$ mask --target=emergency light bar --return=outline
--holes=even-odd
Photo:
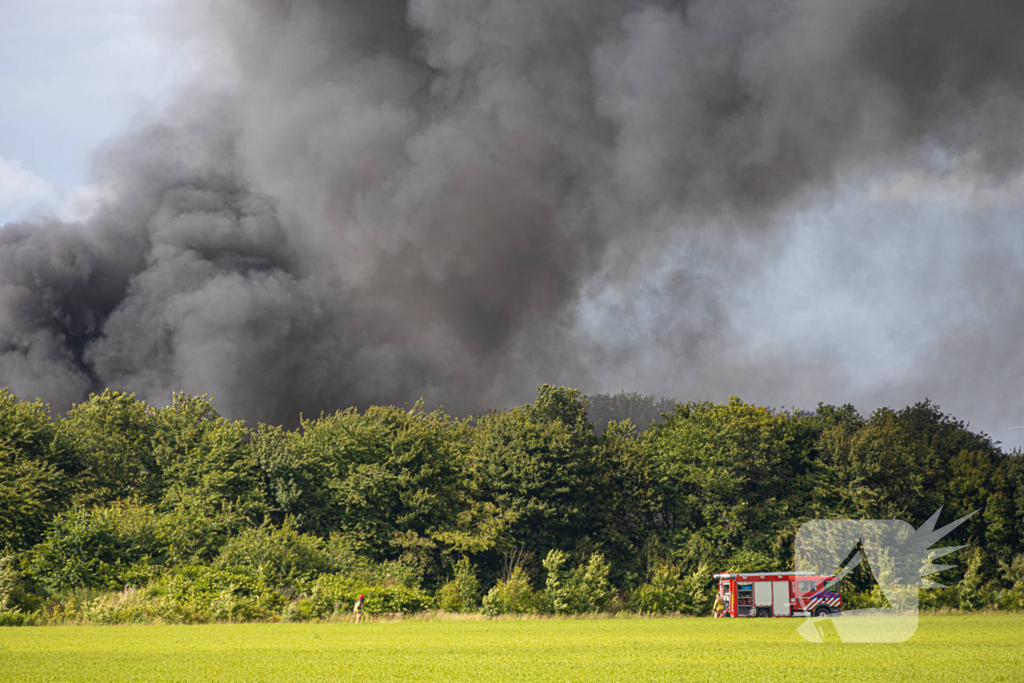
[[[745,577],[755,577],[776,576],[816,576],[816,573],[804,571],[792,572],[768,572],[752,573],[745,572],[741,574]],[[714,574],[714,579],[731,579],[736,578],[739,574],[732,573]]]

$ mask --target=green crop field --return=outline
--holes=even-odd
[[[923,617],[915,638],[903,644],[807,644],[794,629],[803,620],[621,619],[568,619],[469,621],[403,621],[399,622],[182,626],[45,627],[0,629],[0,681],[248,681],[493,681],[628,681],[701,680],[713,681],[824,680],[892,681],[897,680],[1020,681],[1024,673],[1024,615],[987,614],[983,615]]]

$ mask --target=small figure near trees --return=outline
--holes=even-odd
[[[724,615],[725,603],[721,591],[716,594],[715,600],[713,606],[713,612],[714,618],[720,618]]]
[[[353,611],[355,615],[355,621],[357,624],[361,621],[363,614],[363,608],[365,597],[363,594],[360,594],[354,605]]]

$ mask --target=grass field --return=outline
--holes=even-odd
[[[0,629],[0,681],[220,681],[224,682],[331,681],[610,681],[703,680],[721,682],[784,680],[893,681],[897,680],[1014,681],[1024,680],[1024,615],[990,614],[923,617],[915,638],[901,644],[804,643],[794,629],[803,620],[622,619],[455,621],[408,621],[365,623],[273,624],[185,626],[40,627]]]

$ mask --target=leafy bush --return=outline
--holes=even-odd
[[[301,435],[293,438],[264,430],[256,441],[256,454],[268,489],[264,495],[278,509],[273,512],[297,514],[304,529],[316,531],[338,530],[360,546],[361,550],[377,560],[392,558],[401,553],[411,553],[424,569],[436,566],[436,543],[408,544],[412,538],[429,540],[427,530],[452,526],[464,502],[465,480],[459,466],[467,430],[466,424],[439,411],[424,413],[418,403],[409,410],[392,407],[370,407],[362,414],[352,409],[301,422]]]
[[[633,610],[643,613],[678,613],[694,615],[709,614],[714,597],[714,590],[710,587],[712,576],[707,566],[703,565],[695,572],[685,577],[681,577],[679,567],[663,563],[656,566],[649,583],[642,584],[634,591],[629,604]]]
[[[0,512],[0,550],[24,550],[39,542],[50,519],[66,505],[71,492],[71,479],[69,475],[74,468],[65,451],[54,444],[54,427],[51,421],[48,406],[37,400],[33,402],[21,401],[4,387],[0,391]]]
[[[24,593],[21,573],[18,568],[16,558],[12,556],[0,556],[0,611],[19,609]]]
[[[329,567],[328,573],[347,576],[366,586],[376,585],[385,586],[399,585],[414,589],[420,589],[423,575],[421,568],[400,560],[374,562],[368,558],[357,553],[351,539],[337,534],[332,534],[323,545]]]
[[[312,616],[323,617],[350,612],[359,594],[365,594],[363,611],[368,614],[403,613],[423,611],[434,606],[434,599],[420,589],[396,583],[389,585],[367,585],[355,577],[325,574],[320,576],[308,586],[310,611]]]
[[[83,605],[82,613],[85,618],[92,622],[104,624],[143,623],[149,621],[159,611],[154,609],[147,603],[145,594],[137,588],[128,588],[123,591],[105,594]]]
[[[556,613],[578,613],[597,612],[605,609],[614,595],[608,576],[611,567],[600,553],[593,553],[586,564],[582,564],[570,573],[565,567],[567,556],[563,551],[551,550],[542,564],[548,572],[546,592]]]
[[[171,566],[181,566],[193,564],[209,564],[218,554],[226,542],[248,524],[244,516],[229,505],[225,505],[213,513],[198,504],[193,504],[188,496],[184,496],[182,500],[173,508],[162,513],[159,519],[160,525],[166,545],[166,565]]]
[[[688,603],[685,587],[680,575],[679,568],[673,565],[659,564],[655,569],[649,583],[642,584],[634,591],[630,604],[631,608],[638,612],[645,613],[669,613],[681,611]]]
[[[852,585],[846,585],[844,580],[840,592],[843,597],[843,609],[848,611],[858,609],[887,608],[891,607],[880,586],[876,583],[869,590],[855,591]],[[926,591],[921,595],[930,597],[937,591]],[[953,596],[956,603],[955,590]]]
[[[73,407],[64,418],[56,423],[56,440],[74,459],[77,467],[81,470],[78,475],[79,485],[76,501],[85,504],[102,504],[115,500],[138,496],[149,502],[155,502],[159,492],[160,472],[152,455],[153,409],[133,395],[107,389],[101,394],[91,394],[86,401]]]
[[[1024,554],[1016,556],[1010,564],[1001,563],[1001,568],[1005,582],[1010,584],[1011,588],[1000,593],[998,601],[1000,607],[1006,609],[1020,610],[1024,609]]]
[[[54,517],[43,541],[30,551],[28,574],[51,592],[60,593],[80,587],[119,589],[127,585],[142,586],[160,575],[162,568],[210,562],[230,536],[246,521],[241,515],[227,509],[212,513],[197,507],[184,504],[161,514],[152,506],[131,501],[116,501],[104,507],[74,508]]]
[[[299,533],[287,522],[281,529],[268,525],[253,529],[248,529],[227,541],[213,565],[221,569],[240,568],[250,570],[270,585],[280,587],[291,587],[318,574],[336,569],[326,551],[324,541],[313,536]]]
[[[18,611],[0,611],[0,627],[9,626],[31,626],[36,624],[38,620],[37,615]]]
[[[8,449],[0,441],[0,509],[3,513],[0,517],[0,549],[21,550],[29,548],[40,540],[50,519],[62,506],[61,501],[68,486],[67,477],[51,463],[25,459],[20,453]]]
[[[537,612],[537,598],[530,584],[529,578],[522,567],[516,566],[507,580],[499,580],[495,586],[489,591],[482,601],[483,613],[491,616],[500,614],[513,613],[520,614]]]
[[[992,583],[985,580],[983,569],[985,565],[985,557],[983,551],[975,546],[969,553],[967,559],[967,566],[963,578],[957,586],[957,592],[960,608],[966,610],[977,610],[988,606],[996,602],[996,588]]]
[[[478,606],[480,601],[480,583],[475,570],[468,558],[464,557],[455,566],[455,575],[453,579],[445,584],[438,592],[438,601],[440,609],[451,612],[460,612],[469,611]]]
[[[159,563],[166,544],[159,520],[151,506],[127,502],[117,502],[107,507],[90,509],[76,508],[55,517],[44,541],[31,550],[28,573],[49,591],[57,593],[80,587],[122,588],[140,574],[139,565]]]
[[[233,569],[221,569],[199,565],[177,568],[151,589],[150,594],[163,597],[159,616],[169,621],[191,622],[200,621],[242,621],[267,619],[280,610],[287,601],[286,597],[266,583],[263,578],[252,573]]]
[[[303,599],[291,602],[282,610],[282,620],[292,622],[306,621],[314,616],[313,611],[312,604],[309,599]]]
[[[353,572],[352,576],[359,578],[366,584],[378,584],[384,586],[398,585],[419,590],[422,579],[422,573],[418,567],[406,563],[400,560],[377,563],[366,563],[361,570]]]
[[[730,555],[724,562],[725,572],[738,572],[787,571],[789,559],[781,560],[765,553],[747,549],[740,549]]]
[[[155,411],[150,420],[152,427],[152,459],[160,473],[161,505],[170,508],[184,502],[199,507],[210,514],[227,506],[259,519],[265,510],[257,486],[257,476],[248,457],[248,431],[241,422],[228,420],[219,415],[208,397],[174,394],[172,405]]]
[[[919,608],[924,609],[958,609],[960,604],[957,586],[924,590],[919,593]],[[863,607],[889,607],[888,601],[881,594],[881,589],[875,588],[873,592],[867,599],[859,594],[852,600],[848,600],[844,593],[844,609],[855,609]]]
[[[213,566],[223,569],[238,569],[261,577],[271,586],[297,588],[307,584],[323,574],[341,574],[364,586],[402,586],[413,589],[420,589],[421,574],[418,568],[399,561],[376,563],[356,553],[350,540],[335,534],[325,541],[315,536],[298,532],[290,518],[286,518],[284,526],[278,528],[268,524],[258,528],[248,529],[233,537],[222,548]]]

